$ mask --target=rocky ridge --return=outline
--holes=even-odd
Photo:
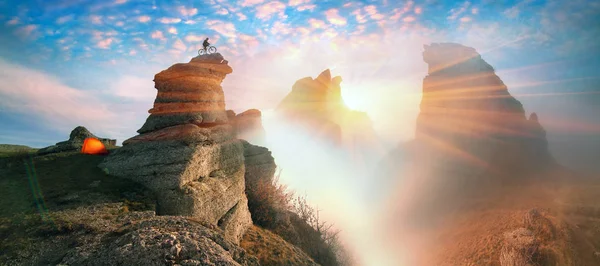
[[[91,133],[88,129],[82,126],[78,126],[72,130],[70,134],[69,139],[65,141],[59,142],[54,145],[43,148],[37,151],[37,154],[42,155],[53,153],[65,152],[72,151],[81,150],[81,149],[86,138],[95,138],[101,141],[105,146],[112,147],[116,146],[116,139],[100,138]]]
[[[157,214],[188,216],[223,230],[227,238],[237,244],[248,227],[252,224],[244,190],[244,152],[242,143],[235,138],[235,133],[228,121],[225,109],[224,96],[220,83],[232,70],[222,56],[219,53],[195,57],[188,63],[178,63],[155,75],[154,82],[158,92],[153,108],[149,110],[150,115],[137,135],[123,142],[123,146],[104,160],[99,166],[111,175],[133,180],[152,190],[157,195]]]

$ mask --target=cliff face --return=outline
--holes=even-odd
[[[232,110],[228,110],[228,118],[236,133],[237,138],[245,140],[252,143],[260,145],[264,145],[266,140],[265,141],[266,133],[262,124],[262,114],[260,110],[256,109],[250,109],[236,115]]]
[[[420,166],[436,175],[450,175],[468,179],[479,178],[485,173],[511,172],[532,169],[554,162],[548,151],[544,130],[539,123],[534,112],[528,120],[521,102],[511,96],[502,80],[494,73],[494,69],[472,48],[452,43],[442,43],[424,46],[423,59],[429,66],[429,72],[423,82],[423,96],[420,107],[415,135]]]
[[[220,83],[232,70],[219,53],[195,57],[188,63],[179,63],[157,74],[154,79],[158,94],[146,122],[138,132],[142,133],[123,142],[123,146],[104,160],[100,167],[111,175],[132,179],[153,191],[157,196],[157,214],[162,215],[174,215],[191,216],[207,224],[218,226],[232,242],[237,243],[245,231],[252,224],[245,194],[244,170],[244,149],[242,143],[235,138],[235,132],[228,123],[224,100],[224,95]]]

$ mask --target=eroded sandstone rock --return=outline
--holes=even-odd
[[[99,166],[109,174],[133,180],[151,189],[157,196],[157,214],[162,215],[177,215],[190,216],[203,222],[223,229],[227,238],[236,243],[252,223],[245,194],[244,168],[244,148],[242,143],[236,139],[234,130],[228,123],[223,94],[220,83],[231,70],[220,54],[199,56],[184,64],[176,64],[156,75],[154,79],[158,94],[147,121],[139,131],[141,134],[123,142],[124,146],[109,156]]]

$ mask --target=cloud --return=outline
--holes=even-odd
[[[115,4],[123,4],[127,2],[127,0],[115,0]]]
[[[271,18],[274,14],[278,14],[280,17],[284,17],[285,15],[284,13],[286,6],[284,3],[277,1],[273,1],[260,5],[256,6],[256,17],[262,20],[266,20]]]
[[[170,27],[168,30],[168,32],[172,34],[176,34],[178,33],[176,28],[174,27]]]
[[[225,22],[218,20],[211,20],[206,23],[206,24],[208,28],[213,30],[226,37],[232,38],[235,39],[236,35],[236,29],[234,24],[229,22]]]
[[[186,42],[203,42],[206,37],[196,35],[192,34],[190,34],[186,36],[185,37]]]
[[[145,16],[139,16],[137,19],[139,22],[144,23],[148,22],[152,19],[148,16],[144,15]]]
[[[74,16],[72,15],[67,15],[65,16],[60,17],[56,20],[56,24],[63,24],[69,21],[73,20]]]
[[[413,16],[406,16],[408,17],[404,17],[403,20],[405,22],[412,22],[416,20],[417,19]]]
[[[228,10],[224,8],[221,8],[214,13],[221,15],[225,15],[229,14],[229,11]]]
[[[65,85],[56,78],[47,74],[5,61],[0,58],[0,109],[32,116],[40,119],[38,120],[50,127],[57,128],[72,127],[76,125],[92,125],[101,124],[107,126],[116,121],[118,116],[110,111],[107,105],[92,93],[79,90]]]
[[[468,9],[471,3],[468,1],[464,2],[457,8],[453,8],[448,12],[449,14],[450,15],[446,18],[449,20],[454,20],[456,19],[463,13]]]
[[[247,18],[248,17],[244,14],[240,12],[236,13],[236,16],[237,14],[239,20],[242,21],[246,20]]]
[[[346,19],[340,16],[337,9],[330,9],[325,12],[325,14],[327,19],[331,24],[340,26],[342,25],[346,25],[347,22]]]
[[[179,12],[182,16],[189,17],[196,15],[198,13],[198,9],[196,8],[187,8],[184,6],[179,6],[178,9]]]
[[[154,39],[158,39],[162,41],[166,41],[166,38],[164,36],[162,31],[158,30],[157,30],[153,32],[152,31],[151,38]]]
[[[367,16],[362,14],[362,9],[358,8],[359,9],[354,10],[351,14],[355,15],[355,18],[358,23],[365,23],[367,21],[366,17]]]
[[[308,21],[310,26],[315,29],[317,29],[324,28],[325,24],[322,20],[314,19],[315,18],[310,18]]]
[[[19,18],[15,17],[12,18],[12,19],[6,22],[6,25],[15,25],[19,24]]]
[[[365,12],[369,15],[371,19],[376,20],[380,20],[384,18],[384,17],[382,14],[378,13],[377,8],[375,5],[369,5],[364,8]]]
[[[96,15],[91,15],[88,17],[89,21],[93,24],[97,24],[96,25],[102,24],[102,16]]]
[[[20,37],[24,39],[37,39],[36,31],[39,27],[36,25],[25,25],[27,26],[23,26],[16,29],[15,33]]]
[[[241,6],[245,7],[250,6],[251,6],[263,3],[265,1],[263,0],[243,0],[241,4]]]
[[[308,4],[306,5],[302,5],[297,7],[297,10],[300,11],[309,10],[313,11],[316,6],[317,5],[312,4]]]
[[[472,19],[471,18],[467,16],[468,17],[464,17],[460,18],[460,22],[470,22]]]
[[[308,4],[312,1],[310,0],[290,0],[288,3],[288,5],[294,7],[292,6],[296,6],[304,4]]]
[[[173,49],[181,51],[186,51],[187,48],[185,44],[179,39],[177,39],[173,44]]]
[[[123,75],[116,80],[110,87],[110,93],[116,96],[131,99],[137,101],[145,102],[152,101],[156,95],[156,91],[152,89],[154,85],[151,79],[130,75]]]
[[[109,49],[111,45],[113,42],[113,38],[106,38],[96,43],[96,45],[98,48],[105,49]]]
[[[167,24],[172,24],[181,22],[181,19],[179,18],[170,18],[164,17],[158,20],[160,23]]]

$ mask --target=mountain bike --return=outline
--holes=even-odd
[[[206,48],[202,48],[198,50],[198,54],[200,55],[216,53],[217,49],[217,48],[213,46],[209,46]]]

